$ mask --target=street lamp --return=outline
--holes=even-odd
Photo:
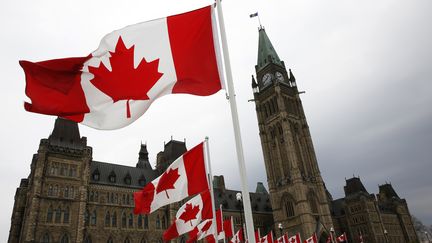
[[[331,239],[331,242],[334,243],[334,235],[335,231],[333,225],[330,229],[331,238],[330,236]]]
[[[243,217],[242,212],[243,210],[242,195],[239,191],[236,195],[236,198],[240,206],[240,218],[241,224],[240,228],[243,229]],[[244,240],[244,233],[243,231],[245,230],[240,231],[242,232],[242,237]]]
[[[428,241],[428,243],[430,243],[429,234],[426,230],[425,233],[425,234]]]
[[[283,226],[282,223],[279,223],[278,226],[278,228],[280,232],[280,237],[282,237]]]
[[[385,229],[384,228],[384,233],[386,242],[388,243],[389,242],[388,237],[388,231]]]

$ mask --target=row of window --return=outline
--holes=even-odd
[[[56,197],[71,198],[71,199],[75,197],[75,187],[67,185],[63,186],[55,185],[48,185],[47,195],[51,197]]]
[[[78,167],[77,165],[67,164],[56,162],[52,162],[50,165],[49,170],[49,174],[51,175],[60,176],[77,177],[77,173]]]
[[[149,229],[149,220],[147,215],[138,215],[136,218],[132,212],[128,213],[124,212],[121,215],[121,220],[118,225],[117,218],[117,214],[114,210],[114,212],[107,211],[105,215],[104,224],[105,227],[113,227],[130,228],[134,228],[134,224],[138,228]],[[156,229],[167,229],[167,219],[165,216],[161,216],[157,215],[155,225]],[[90,222],[90,225],[95,226],[97,221],[96,217],[97,217],[95,209],[90,216],[90,212],[86,211],[86,222]],[[135,223],[135,218],[137,219]]]
[[[116,183],[119,182],[116,173],[113,171],[112,170],[108,176],[108,181],[112,183]],[[132,178],[130,174],[128,173],[121,179],[123,179],[123,183],[127,185],[131,185],[132,183]],[[97,181],[98,181],[102,178],[98,169],[97,169],[92,172],[92,180]],[[139,185],[142,186],[146,185],[147,182],[144,175],[141,175],[139,179],[138,180]]]
[[[70,210],[67,206],[63,208],[61,207],[60,206],[54,209],[52,206],[49,206],[46,217],[46,223],[62,223],[66,224],[69,223],[70,219]]]
[[[267,118],[274,114],[279,110],[277,102],[275,96],[268,101],[262,104],[261,108],[266,119]]]
[[[47,231],[42,237],[40,241],[42,243],[50,243],[55,242],[53,239],[53,238]],[[56,241],[62,243],[67,243],[71,242],[71,240],[68,234],[64,234],[60,237],[60,241]],[[87,235],[84,238],[83,243],[92,243],[92,239],[91,236]],[[130,237],[126,237],[123,241],[123,243],[131,243],[133,242]],[[106,241],[106,243],[114,243],[114,241],[112,237],[110,236]],[[138,242],[141,243],[145,243],[147,242],[145,238],[143,238]]]

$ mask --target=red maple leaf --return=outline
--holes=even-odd
[[[212,221],[210,220],[206,222],[206,223],[201,230],[201,232],[207,232],[207,231],[210,227],[212,225]]]
[[[161,193],[159,192],[165,191],[168,198],[169,198],[169,196],[166,190],[171,189],[175,189],[174,184],[180,176],[178,172],[178,168],[174,169],[169,168],[171,169],[170,170],[165,172],[161,177],[156,188],[156,193]]]
[[[130,118],[130,113],[129,100],[148,100],[147,92],[150,90],[163,74],[158,72],[159,59],[149,62],[147,62],[144,57],[136,68],[134,68],[134,45],[127,49],[120,35],[114,52],[108,52],[111,54],[110,61],[112,71],[109,71],[102,62],[97,68],[89,66],[89,72],[93,74],[94,78],[90,80],[93,85],[112,98],[114,103],[120,100],[127,100],[126,108],[127,110],[127,118]]]
[[[181,219],[185,221],[185,223],[194,219],[196,219],[197,214],[200,212],[200,209],[199,205],[196,205],[194,207],[191,203],[187,203],[185,209],[185,211],[180,215],[179,219]],[[190,222],[191,226],[193,226],[192,223],[193,222]]]

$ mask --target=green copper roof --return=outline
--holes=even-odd
[[[258,70],[270,63],[273,63],[277,64],[282,65],[281,61],[276,52],[271,42],[266,33],[264,28],[260,28],[259,31],[259,38],[258,57],[257,64]]]

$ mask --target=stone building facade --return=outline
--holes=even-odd
[[[12,214],[10,233],[8,242],[59,242],[63,243],[76,242],[102,242],[106,243],[119,242],[129,243],[162,242],[162,235],[173,219],[181,203],[174,204],[164,207],[149,215],[133,215],[134,206],[133,193],[157,177],[177,158],[186,151],[186,143],[172,140],[164,145],[164,150],[157,154],[156,165],[154,170],[150,164],[146,145],[141,144],[137,164],[133,167],[97,161],[92,160],[92,148],[86,144],[86,137],[81,137],[76,123],[58,118],[55,123],[53,131],[49,138],[41,140],[38,151],[33,157],[30,174],[27,179],[22,179],[15,196],[15,202]],[[223,176],[217,176],[214,183],[216,204],[222,206],[225,217],[233,216],[237,229],[242,224],[241,209],[241,203],[237,201],[236,194],[240,191],[230,190],[225,188]],[[269,195],[261,182],[257,187],[257,193],[250,193],[254,203],[255,226],[268,231],[273,220]]]

